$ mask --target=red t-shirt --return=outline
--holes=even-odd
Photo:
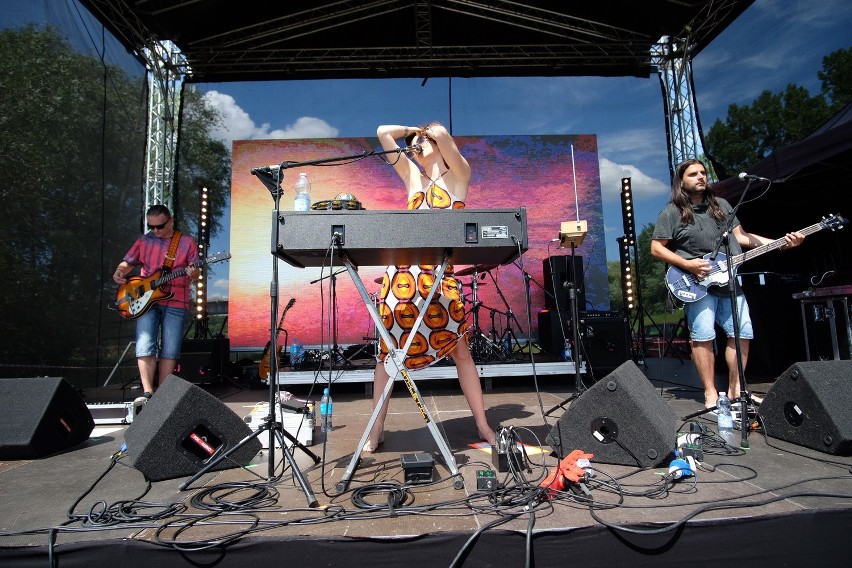
[[[162,238],[155,236],[151,231],[142,235],[133,245],[124,257],[124,261],[135,266],[141,265],[141,276],[146,277],[163,268],[166,255],[172,238]],[[163,290],[174,294],[173,298],[159,303],[172,307],[188,308],[190,297],[190,279],[185,276],[179,276],[162,286]],[[199,260],[197,244],[192,237],[182,234],[178,245],[175,259],[172,264],[171,271],[185,268]]]

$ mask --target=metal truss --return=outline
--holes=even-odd
[[[174,185],[174,170],[178,133],[181,90],[186,67],[184,59],[176,45],[169,41],[162,41],[145,48],[144,53],[148,74],[149,103],[148,132],[144,189],[145,202],[142,216],[152,204],[163,204],[172,209],[172,192]]]

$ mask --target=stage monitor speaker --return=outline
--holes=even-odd
[[[852,451],[852,373],[852,361],[847,360],[798,362],[790,366],[775,382],[765,397],[758,410],[767,436],[833,455],[850,455]]]
[[[674,412],[655,390],[640,369],[631,361],[626,361],[609,375],[596,383],[573,401],[545,439],[560,459],[577,449],[594,454],[593,462],[644,467],[653,467],[665,462],[675,447],[678,422]]]
[[[567,313],[571,312],[568,290],[564,285],[565,282],[573,282],[575,274],[578,289],[577,298],[577,309],[582,312],[587,308],[586,304],[583,265],[583,257],[577,254],[573,258],[573,268],[570,255],[563,256],[552,256],[542,260],[543,272],[543,281],[545,289],[545,307],[549,310],[554,311],[559,310]]]
[[[125,441],[132,466],[141,472],[151,481],[155,481],[193,475],[213,459],[234,447],[252,432],[244,420],[211,394],[175,375],[170,375],[143,407],[125,433]],[[228,469],[248,464],[261,449],[261,442],[255,438],[216,465],[213,470]]]
[[[566,312],[558,312],[547,310],[538,313],[538,320],[539,342],[542,350],[548,354],[556,358],[560,358],[563,353],[565,334],[571,339],[570,313]]]
[[[0,379],[0,399],[4,407],[0,415],[0,459],[33,459],[48,455],[77,445],[88,439],[95,425],[93,417],[79,393],[64,378],[58,377]]]

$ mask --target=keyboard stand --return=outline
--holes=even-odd
[[[455,477],[454,485],[455,489],[463,489],[464,483],[453,454],[426,406],[414,381],[403,363],[405,356],[416,334],[410,333],[405,345],[400,349],[393,348],[393,342],[355,267],[343,248],[338,246],[338,251],[375,325],[378,332],[389,351],[384,363],[389,379],[373,412],[349,464],[343,476],[336,486],[337,491],[342,492],[346,490],[361,459],[361,453],[380,412],[386,403],[396,379],[401,376],[426,423],[453,477]],[[452,253],[451,248],[444,251],[443,261],[435,275],[435,280],[423,304],[412,330],[418,330],[426,313],[425,307],[429,306],[436,291],[442,283],[443,276]]]

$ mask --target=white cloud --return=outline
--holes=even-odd
[[[668,195],[670,188],[668,183],[656,179],[642,172],[638,167],[628,164],[617,164],[600,154],[599,158],[602,198],[604,202],[619,202],[621,198],[621,180],[626,177],[630,178],[634,196],[638,200]]]
[[[240,107],[232,96],[214,91],[208,91],[204,96],[207,102],[222,115],[223,122],[222,126],[211,131],[211,136],[222,141],[230,148],[232,140],[266,139],[319,138],[335,138],[340,131],[320,118],[303,116],[298,118],[294,123],[281,128],[273,128],[267,123],[257,125],[246,111]]]

